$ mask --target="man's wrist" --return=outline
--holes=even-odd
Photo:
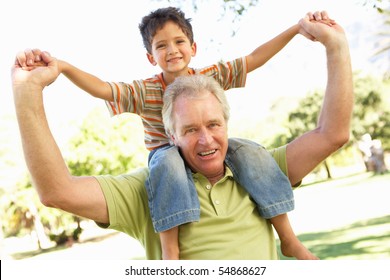
[[[41,85],[38,85],[34,83],[21,83],[19,84],[14,84],[13,86],[14,98],[15,103],[19,106],[26,104],[31,108],[35,106],[33,104],[42,103],[42,91],[43,89]]]

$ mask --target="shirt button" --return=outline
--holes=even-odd
[[[220,204],[220,201],[219,200],[215,200],[215,204],[218,205]]]
[[[211,189],[211,186],[210,185],[206,185],[206,189],[209,190]]]

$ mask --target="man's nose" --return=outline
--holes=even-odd
[[[201,129],[199,137],[199,143],[205,145],[206,145],[211,143],[213,138],[211,133],[206,129],[204,128],[205,129]]]

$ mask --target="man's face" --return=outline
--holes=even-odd
[[[172,139],[175,145],[179,147],[182,154],[186,162],[193,171],[200,173],[207,177],[211,183],[214,183],[224,176],[224,161],[226,154],[228,145],[227,132],[227,124],[223,116],[223,112],[220,104],[215,96],[207,91],[203,91],[200,97],[195,98],[191,98],[180,96],[175,101],[173,108],[175,124],[175,131]]]

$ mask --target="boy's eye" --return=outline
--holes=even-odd
[[[163,44],[158,44],[160,45],[156,45],[156,49],[160,49],[165,47],[165,45]]]

